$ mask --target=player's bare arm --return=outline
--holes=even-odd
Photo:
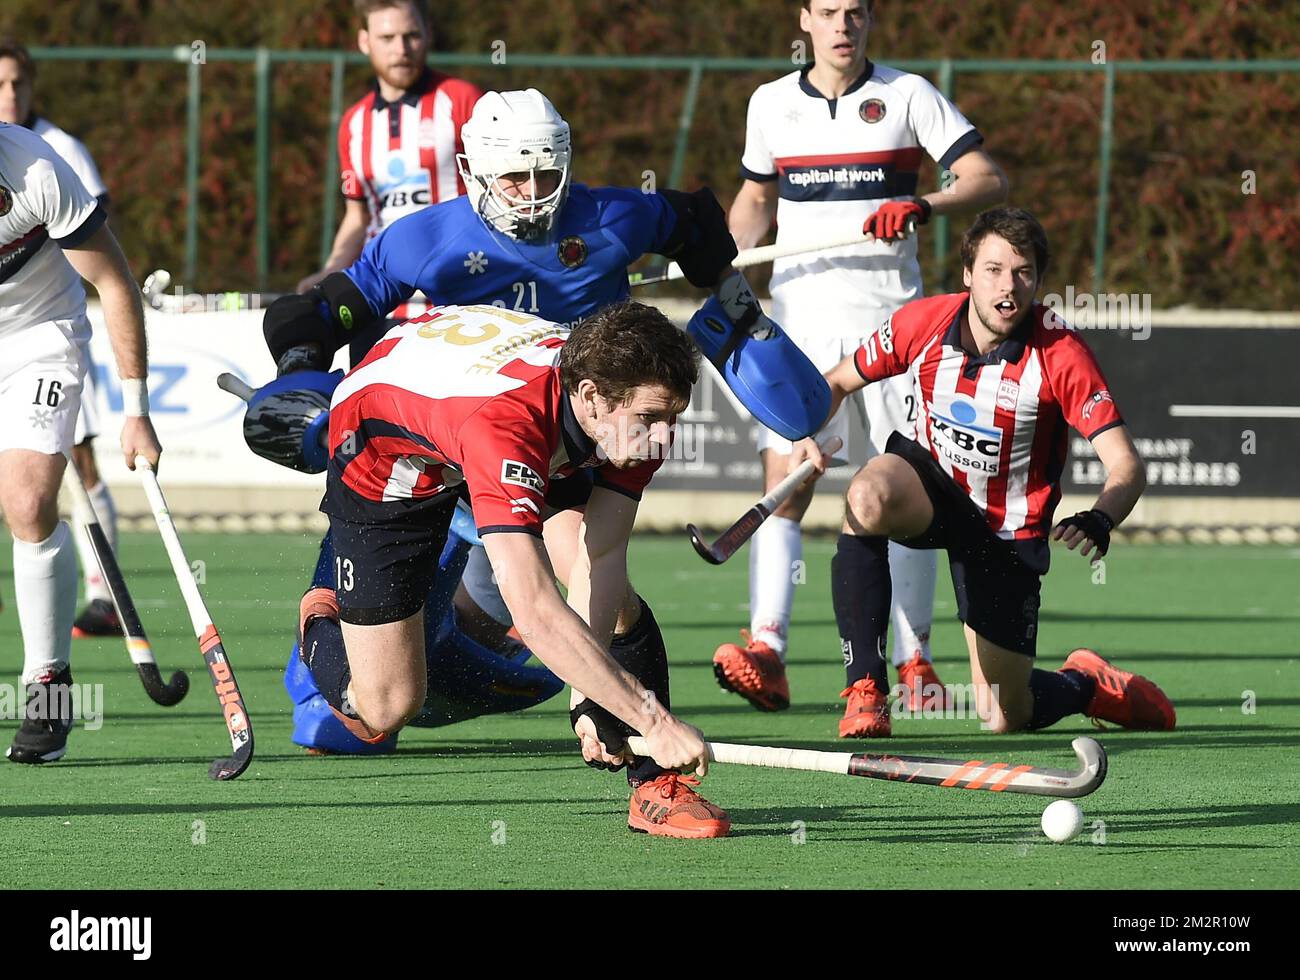
[[[954,161],[950,168],[951,179],[942,189],[923,196],[931,208],[931,215],[964,213],[984,208],[1007,199],[1010,184],[1004,172],[988,154],[981,150],[971,150]]]
[[[483,542],[496,573],[501,593],[523,642],[561,679],[584,692],[605,709],[646,738],[654,761],[668,769],[692,769],[701,776],[707,771],[707,755],[701,733],[676,719],[634,678],[615,663],[577,613],[561,598],[541,541],[530,534],[499,533],[486,536]]]
[[[120,247],[107,225],[103,225],[81,245],[65,250],[64,254],[77,273],[93,285],[99,296],[127,403],[120,444],[128,467],[134,471],[136,455],[142,456],[156,469],[162,449],[147,413],[147,354],[142,299]]]
[[[827,419],[833,418],[845,398],[865,387],[866,383],[855,365],[853,356],[847,356],[824,375],[830,389],[831,399]],[[832,460],[832,456],[822,451],[815,438],[810,437],[793,443],[787,471],[792,473],[807,460],[814,460],[815,473],[808,482],[813,482],[821,476]]]
[[[776,181],[761,182],[747,179],[743,182],[728,214],[728,226],[739,250],[758,246],[770,229],[776,212],[779,195]]]
[[[627,548],[637,509],[637,502],[628,497],[598,487],[594,489],[585,514],[577,530],[577,542],[567,580],[567,603],[588,625],[599,645],[607,650],[622,609],[632,602],[639,611],[627,574]],[[582,744],[584,758],[616,764],[622,756],[609,753],[599,741],[594,724],[590,718],[582,717],[574,728]],[[570,709],[577,707],[588,696],[576,686],[571,691]]]
[[[366,241],[366,234],[369,217],[366,204],[363,200],[347,199],[345,203],[345,213],[336,233],[331,252],[324,266],[317,272],[301,280],[295,287],[295,292],[302,293],[310,289],[331,273],[343,271],[360,257]]]
[[[1131,512],[1146,486],[1145,468],[1126,427],[1119,425],[1098,434],[1091,442],[1106,471],[1106,480],[1090,513],[1099,513],[1105,517],[1100,526],[1104,529],[1103,540],[1108,541],[1110,528],[1120,524]],[[1062,541],[1071,551],[1081,545],[1080,554],[1086,557],[1095,550],[1094,561],[1104,555],[1106,549],[1101,542],[1088,534],[1086,526],[1081,526],[1071,518],[1056,525],[1052,535],[1053,539]],[[1107,520],[1111,527],[1104,527]]]

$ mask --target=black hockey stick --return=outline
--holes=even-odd
[[[67,484],[73,497],[74,520],[85,530],[109,592],[111,600],[123,629],[127,651],[136,668],[145,691],[154,702],[162,706],[173,706],[184,698],[190,687],[187,674],[177,669],[167,683],[163,681],[150,644],[120,568],[98,519],[91,500],[83,484],[79,472],[68,456]]]
[[[735,522],[710,545],[705,539],[699,528],[693,523],[686,526],[696,552],[710,564],[719,565],[726,561],[754,534],[764,521],[814,473],[814,462],[810,460],[803,463]],[[821,449],[825,454],[832,454],[842,446],[842,439],[833,436]]]

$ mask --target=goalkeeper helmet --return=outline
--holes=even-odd
[[[520,241],[543,241],[549,234],[567,197],[570,177],[571,151],[570,128],[547,98],[534,88],[525,91],[489,92],[480,98],[461,132],[465,152],[457,155],[457,165],[473,209],[493,228]],[[532,196],[520,197],[507,194],[497,183],[503,175],[518,175],[531,182]],[[538,177],[549,172],[554,175],[555,188],[539,196]]]

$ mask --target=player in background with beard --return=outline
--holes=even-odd
[[[1035,669],[1041,584],[1050,564],[1049,536],[1096,562],[1109,551],[1111,530],[1129,515],[1145,487],[1145,469],[1096,360],[1080,334],[1035,299],[1050,260],[1046,234],[1034,216],[1018,208],[999,208],[980,214],[964,236],[961,253],[966,291],[908,302],[874,330],[861,347],[827,373],[834,407],[852,393],[891,377],[908,376],[919,400],[915,439],[893,432],[885,449],[856,473],[847,492],[844,525],[831,567],[833,601],[850,687],[865,680],[884,690],[885,663],[881,654],[889,617],[891,582],[890,541],[914,550],[947,551],[958,610],[965,632],[979,715],[993,731],[1038,730],[1076,712],[1130,729],[1173,730],[1176,720],[1174,705],[1152,680],[1116,668],[1091,649],[1074,649],[1058,671]],[[1090,441],[1108,475],[1093,507],[1053,524],[1071,428]],[[802,440],[791,457],[792,467],[806,458],[827,462],[812,440]],[[872,709],[887,721],[889,708],[882,697]]]
[[[425,64],[433,34],[424,0],[356,0],[355,7],[360,23],[357,38],[358,49],[369,58],[376,76],[371,91],[347,109],[340,120],[337,141],[342,189],[346,201],[344,215],[325,266],[299,282],[295,291],[304,293],[332,273],[344,270],[359,258],[366,243],[398,219],[433,204],[463,195],[466,189],[457,171],[456,158],[464,149],[460,131],[483,92],[470,82],[434,71]],[[428,306],[417,297],[389,313],[390,322],[400,322],[423,311]],[[374,336],[359,339],[351,352],[354,363],[358,362]]]

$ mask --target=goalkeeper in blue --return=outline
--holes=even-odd
[[[829,406],[829,390],[819,372],[764,312],[741,273],[730,265],[737,253],[722,207],[707,188],[693,193],[587,186],[571,182],[570,128],[543,94],[532,90],[483,95],[462,131],[465,151],[456,161],[468,193],[403,218],[374,238],[351,268],[328,276],[304,294],[282,297],[267,309],[263,331],[281,378],[274,384],[294,387],[296,378],[319,378],[345,345],[355,365],[392,325],[387,314],[421,290],[433,305],[487,305],[573,325],[605,306],[629,297],[627,266],[649,253],[676,261],[690,282],[713,293],[691,320],[687,331],[755,418],[785,438],[798,439],[817,429]],[[458,566],[452,536],[429,612],[440,613],[449,593],[456,633],[519,665],[509,652],[509,617],[491,581],[491,569],[480,548],[472,547]],[[654,656],[630,650],[620,659],[619,637],[639,635],[638,621],[650,613],[639,596],[631,592],[620,612],[611,654],[649,687],[667,677],[662,642],[650,643]],[[545,528],[548,551],[561,580],[580,549],[583,497],[579,491],[557,505]],[[589,721],[575,704],[574,724],[589,761],[607,756]],[[326,539],[315,585],[337,587]],[[430,653],[429,689],[433,693],[443,682]],[[460,542],[472,542],[475,529],[463,526]]]

